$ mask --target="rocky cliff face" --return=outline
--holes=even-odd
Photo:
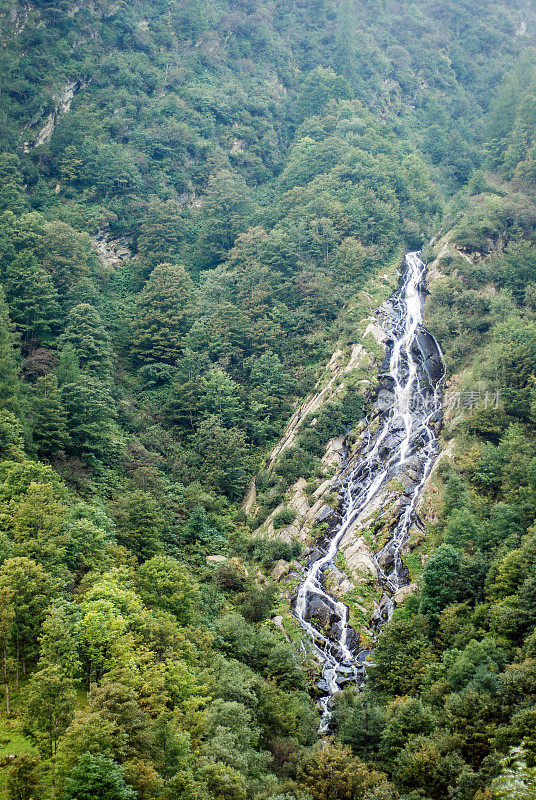
[[[70,111],[72,102],[76,93],[87,86],[87,82],[83,80],[76,80],[66,85],[60,90],[52,95],[52,100],[54,104],[53,111],[47,116],[44,124],[42,124],[42,113],[32,122],[30,130],[39,124],[42,126],[23,143],[23,152],[28,153],[32,150],[48,142],[54,133],[55,127],[59,118]]]

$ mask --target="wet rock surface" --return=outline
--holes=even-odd
[[[427,330],[421,327],[417,332],[416,341],[416,345],[423,369],[433,386],[442,378],[444,371],[444,367],[439,348],[435,339]]]

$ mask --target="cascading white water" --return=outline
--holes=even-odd
[[[333,562],[342,538],[358,517],[364,513],[372,501],[394,476],[402,476],[410,467],[413,474],[411,488],[401,492],[400,515],[389,540],[375,558],[384,594],[376,621],[377,628],[391,617],[394,608],[393,595],[406,581],[400,552],[408,537],[419,495],[431,470],[437,450],[437,429],[440,418],[443,369],[440,350],[435,339],[422,328],[422,310],[426,267],[416,251],[405,255],[406,271],[402,287],[383,307],[385,319],[383,329],[391,343],[388,359],[388,368],[382,379],[391,383],[390,390],[385,392],[380,425],[372,435],[366,428],[359,458],[341,481],[342,516],[325,552],[309,566],[304,580],[298,590],[294,612],[302,627],[311,637],[322,662],[322,683],[324,694],[320,701],[322,709],[320,733],[329,731],[331,700],[342,684],[350,680],[356,681],[363,676],[363,663],[368,651],[360,651],[349,646],[348,607],[327,594],[322,583],[324,570]],[[330,627],[327,634],[313,624],[314,610],[320,604],[329,611]],[[423,336],[428,344],[428,355],[423,345]]]

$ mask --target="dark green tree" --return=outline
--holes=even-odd
[[[437,614],[445,607],[459,598],[460,568],[462,553],[450,544],[443,544],[433,553],[426,565],[423,577],[422,608],[425,613]]]
[[[140,229],[138,240],[138,252],[144,263],[151,268],[163,263],[174,263],[181,257],[186,230],[185,222],[178,205],[172,201],[161,202],[154,200],[149,206]]]
[[[16,256],[5,269],[4,284],[13,322],[23,341],[29,347],[33,347],[36,343],[45,344],[51,340],[53,334],[58,330],[60,323],[60,309],[57,292],[50,276],[39,264],[36,257],[31,253],[24,251]]]
[[[114,407],[109,391],[97,378],[89,375],[81,375],[76,382],[63,385],[61,389],[61,399],[67,415],[67,428],[70,439],[70,450],[78,454],[93,454],[100,458],[113,456],[115,449],[115,444],[113,440],[113,431],[111,422],[114,416]]]
[[[188,624],[191,620],[200,598],[198,586],[185,566],[169,556],[157,555],[144,562],[140,567],[137,574],[140,598],[149,605],[170,612],[183,624]]]
[[[102,379],[108,378],[113,366],[111,346],[109,338],[101,318],[97,310],[85,302],[72,308],[68,315],[66,328],[60,339],[60,345],[64,348],[70,347],[76,355],[81,369]]]
[[[246,230],[252,220],[255,208],[250,191],[243,177],[228,170],[222,170],[210,176],[205,201],[202,208],[199,221],[199,233],[197,251],[199,262],[203,268],[213,267],[222,261],[234,244],[239,233]]]
[[[44,224],[44,235],[37,244],[37,254],[43,267],[48,271],[59,293],[63,296],[80,278],[90,275],[92,271],[98,269],[98,261],[88,234],[75,231],[73,227],[67,223],[55,220]]]
[[[18,407],[19,387],[19,383],[18,370],[16,362],[16,353],[14,345],[14,339],[8,309],[3,290],[0,286],[0,406],[11,411],[17,411]]]
[[[242,496],[248,480],[248,466],[250,462],[250,451],[245,439],[244,432],[236,428],[225,429],[216,416],[212,415],[201,422],[195,435],[193,444],[197,454],[200,475],[206,480],[208,484],[221,491],[228,497],[235,500]]]
[[[319,66],[310,72],[303,81],[298,101],[298,113],[302,119],[319,113],[331,99],[351,99],[352,95],[351,87],[347,80],[332,69]]]
[[[404,695],[419,687],[424,680],[427,667],[431,657],[431,642],[427,635],[428,629],[428,621],[424,618],[394,620],[385,628],[374,652],[375,664],[370,670],[370,679],[372,687],[379,692],[384,692],[390,696]]]
[[[64,450],[70,441],[67,432],[67,415],[63,406],[56,376],[52,374],[48,374],[37,379],[33,392],[31,408],[31,416],[33,439],[39,455],[50,458],[59,451]]]
[[[160,264],[153,271],[137,299],[131,352],[136,361],[140,364],[159,362],[174,364],[181,355],[184,338],[192,321],[194,309],[193,284],[183,266],[170,264]]]

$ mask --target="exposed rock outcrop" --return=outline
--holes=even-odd
[[[117,239],[112,238],[106,231],[99,231],[96,235],[92,236],[91,240],[100,262],[107,272],[112,272],[132,258],[132,254],[129,243],[125,238]]]
[[[224,563],[228,560],[226,556],[220,555],[208,555],[210,556],[206,556],[206,560],[207,564],[215,564]]]
[[[87,82],[83,80],[78,80],[68,84],[60,91],[52,95],[52,100],[54,104],[54,109],[48,116],[45,123],[37,133],[32,141],[28,140],[23,143],[23,152],[28,153],[35,148],[49,141],[53,133],[58,120],[63,115],[69,112],[73,100],[76,93],[87,86]],[[30,127],[36,124],[42,116],[40,113],[32,122]]]
[[[376,581],[378,576],[378,570],[373,558],[373,553],[362,535],[358,535],[355,529],[347,532],[341,541],[340,550],[343,554],[351,577],[358,581],[364,579],[370,579],[371,577]]]
[[[290,569],[290,563],[284,560],[278,560],[275,564],[271,571],[270,575],[273,580],[279,581],[282,577],[288,573]]]
[[[279,456],[295,442],[296,436],[304,419],[310,414],[314,414],[320,410],[324,403],[332,397],[342,392],[345,386],[344,376],[358,367],[369,366],[372,372],[373,364],[373,356],[361,344],[357,343],[352,348],[349,357],[345,360],[343,351],[339,348],[335,350],[327,365],[326,370],[331,376],[325,383],[325,378],[318,380],[315,393],[304,401],[295,411],[288,424],[282,437],[269,455],[267,462],[267,469],[270,470]]]

